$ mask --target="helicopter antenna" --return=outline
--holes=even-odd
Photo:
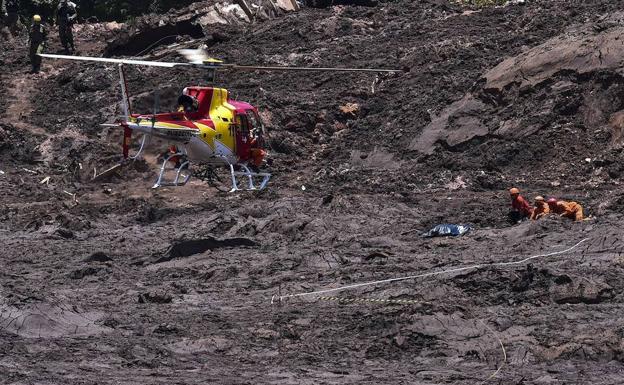
[[[160,107],[160,102],[159,89],[155,87],[154,94],[154,98],[153,113],[151,119],[152,125],[152,129],[154,128],[156,121],[157,121],[156,116],[159,111]]]
[[[208,84],[212,84],[216,83],[217,74],[217,70],[215,69],[209,69],[206,71],[205,80]]]
[[[153,111],[154,109],[153,115],[155,115],[159,112],[160,108],[160,95],[159,88],[155,88],[154,93],[154,104]]]

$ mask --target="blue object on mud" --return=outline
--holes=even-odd
[[[471,226],[466,225],[446,224],[442,224],[435,226],[433,229],[421,235],[424,237],[452,236],[459,236],[465,234],[471,230]]]

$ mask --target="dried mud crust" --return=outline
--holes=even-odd
[[[612,27],[601,16],[619,10],[613,2],[542,1],[472,13],[444,2],[394,1],[375,7],[337,7],[309,10],[247,27],[228,27],[226,36],[211,44],[209,53],[232,62],[318,65],[408,67],[408,74],[377,80],[361,75],[225,74],[223,80],[235,97],[259,106],[268,127],[275,175],[268,190],[260,193],[223,194],[196,180],[183,188],[151,191],[155,170],[140,164],[102,183],[87,182],[95,166],[100,169],[118,160],[120,137],[96,127],[118,110],[115,71],[96,66],[45,62],[43,76],[25,77],[23,50],[7,45],[0,56],[7,70],[0,74],[0,231],[0,343],[0,372],[3,383],[224,383],[482,383],[502,364],[499,336],[509,357],[497,378],[502,383],[620,384],[622,378],[624,331],[618,316],[622,312],[624,262],[621,223],[624,192],[621,185],[622,150],[611,142],[608,116],[621,108],[621,78],[611,68],[581,75],[563,71],[529,88],[511,86],[495,93],[484,89],[484,75],[505,59],[526,53],[571,29],[598,33]],[[560,256],[537,259],[526,265],[500,269],[486,268],[330,294],[353,299],[410,299],[421,304],[340,303],[309,296],[270,303],[277,296],[465,266],[507,261],[563,250],[586,238],[581,246]],[[597,218],[579,224],[552,219],[509,227],[505,221],[509,186],[518,185],[528,197],[545,193],[578,200]],[[129,78],[135,104],[151,112],[153,88],[161,87],[161,108],[184,86],[198,82],[202,74],[129,69]],[[486,124],[487,135],[454,144],[437,141],[430,155],[413,148],[413,141],[447,112],[450,120],[445,129],[470,126],[476,113]],[[472,224],[475,230],[461,238],[422,239],[418,234],[443,222]],[[33,111],[15,120],[6,114],[18,83],[34,87],[27,101]],[[104,51],[104,42],[77,36],[80,48],[93,55]],[[518,124],[517,138],[495,131],[505,121]],[[464,97],[481,101],[477,109],[457,109]],[[349,102],[359,107],[348,114],[339,109]]]

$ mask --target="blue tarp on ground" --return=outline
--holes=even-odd
[[[466,233],[471,230],[471,226],[466,225],[446,224],[441,224],[436,226],[432,229],[421,236],[426,237],[449,236],[457,236],[462,235]]]

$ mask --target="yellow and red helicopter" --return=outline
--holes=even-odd
[[[269,172],[260,172],[258,168],[267,154],[264,141],[264,127],[257,108],[248,103],[230,99],[227,89],[210,86],[191,86],[184,88],[182,94],[178,99],[178,112],[140,114],[132,113],[125,72],[124,65],[150,66],[168,68],[200,68],[206,70],[212,84],[218,70],[256,71],[328,71],[394,73],[403,71],[390,69],[327,68],[274,66],[250,66],[225,63],[209,57],[203,49],[185,49],[178,52],[189,61],[185,63],[111,58],[74,56],[50,54],[40,54],[44,58],[110,63],[118,64],[122,97],[123,118],[113,124],[102,124],[106,127],[118,127],[123,129],[123,160],[138,159],[153,136],[176,144],[163,157],[158,178],[153,188],[164,186],[180,186],[186,184],[191,177],[190,162],[209,165],[223,165],[229,168],[232,186],[230,191],[245,190],[261,190],[265,188],[271,176]],[[133,132],[143,134],[139,150],[134,156],[129,155]],[[176,174],[171,181],[165,181],[165,173],[172,170]],[[246,185],[239,186],[238,177],[246,178]],[[168,163],[175,163],[175,167],[168,167]]]

